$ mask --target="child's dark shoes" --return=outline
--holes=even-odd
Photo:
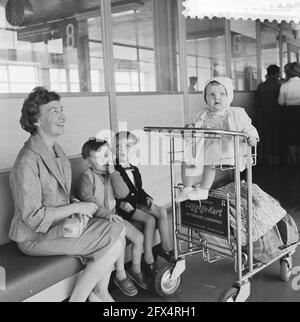
[[[144,271],[150,278],[154,278],[158,271],[158,269],[155,263],[150,264],[144,263]]]
[[[158,254],[160,256],[166,260],[167,261],[171,261],[174,257],[174,252],[173,250],[167,251],[162,248],[160,248]]]
[[[127,273],[130,278],[140,287],[145,290],[148,290],[149,288],[149,286],[145,277],[143,273],[144,272],[141,272],[137,273],[132,271],[132,269],[130,269]]]

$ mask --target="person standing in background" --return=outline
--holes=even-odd
[[[266,81],[258,85],[255,95],[256,108],[257,108],[259,114],[261,135],[261,139],[262,159],[263,165],[270,166],[275,166],[283,163],[283,143],[281,139],[282,135],[281,124],[281,109],[277,102],[280,89],[280,68],[276,65],[270,65],[267,69]]]
[[[288,148],[289,155],[291,164],[296,167],[296,165],[300,163],[300,126],[299,128],[300,120],[300,65],[296,62],[295,62],[286,66],[285,70],[287,81],[281,85],[280,91],[278,99],[278,104],[283,106],[283,123],[284,129],[285,143]]]

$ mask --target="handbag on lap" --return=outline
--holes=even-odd
[[[63,225],[63,237],[70,238],[76,238],[80,237],[84,229],[83,224],[84,226],[82,219],[81,221],[77,215],[72,215],[66,219]]]

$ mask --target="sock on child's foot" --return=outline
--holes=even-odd
[[[182,202],[190,198],[187,197],[188,193],[189,193],[193,191],[193,188],[189,186],[190,187],[184,187],[183,189],[179,189],[179,190],[176,197],[176,202]]]
[[[132,263],[131,270],[135,273],[140,273],[141,271],[141,264],[140,263],[138,264]]]
[[[144,256],[144,260],[146,264],[150,264],[154,263],[154,258],[152,253],[146,253],[145,251]]]
[[[208,198],[209,190],[207,189],[199,188],[199,187],[187,193],[187,198],[190,200],[207,200]]]
[[[120,281],[121,281],[127,278],[127,276],[125,270],[121,270],[123,271],[116,271],[116,278]]]

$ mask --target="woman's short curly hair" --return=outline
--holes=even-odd
[[[52,101],[60,101],[60,95],[53,91],[49,91],[43,87],[35,87],[25,100],[23,104],[21,112],[22,114],[20,120],[21,127],[26,131],[33,135],[37,133],[37,127],[35,124],[40,114],[40,106],[48,103]]]

